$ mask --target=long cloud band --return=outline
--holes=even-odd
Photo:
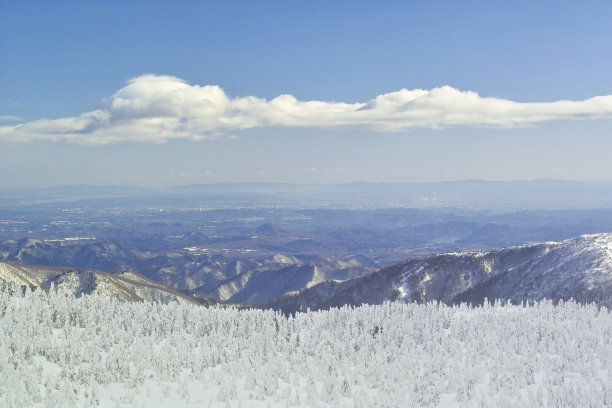
[[[447,86],[426,90],[402,90],[380,95],[365,103],[351,103],[316,101],[301,101],[290,95],[281,95],[271,100],[251,96],[243,97],[229,97],[220,87],[212,85],[201,86],[191,85],[176,77],[149,74],[134,78],[112,96],[101,101],[99,109],[73,117],[37,120],[12,126],[0,126],[0,141],[8,142],[55,141],[88,145],[101,145],[131,141],[161,143],[174,139],[207,140],[216,139],[229,132],[245,129],[271,127],[330,128],[354,128],[382,132],[396,132],[416,127],[439,128],[459,125],[478,126],[513,127],[555,120],[612,118],[612,95],[598,96],[580,101],[563,100],[554,102],[524,103],[493,97],[482,97],[472,91],[463,91]]]

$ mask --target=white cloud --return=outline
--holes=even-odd
[[[0,115],[0,121],[12,122],[21,120],[22,119],[18,116],[8,115]]]
[[[402,90],[381,95],[365,103],[351,103],[316,101],[301,101],[290,95],[281,95],[271,100],[251,96],[230,98],[220,87],[213,85],[200,86],[189,84],[179,78],[149,74],[134,78],[112,96],[101,101],[100,108],[74,117],[38,120],[13,126],[0,126],[0,142],[29,142],[38,140],[57,141],[88,145],[102,145],[129,141],[161,143],[174,139],[206,140],[217,139],[242,129],[270,127],[353,128],[395,132],[415,127],[439,128],[459,125],[508,127],[521,126],[554,120],[612,118],[612,95],[598,96],[580,101],[563,100],[554,102],[524,103],[493,97],[483,97],[472,91],[463,91],[447,86],[426,90]]]

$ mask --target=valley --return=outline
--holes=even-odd
[[[472,266],[462,283],[453,281],[467,267],[455,265],[445,253],[487,251],[516,246],[566,240],[583,235],[612,231],[612,210],[592,208],[540,209],[509,208],[505,210],[479,209],[431,205],[421,208],[376,208],[377,194],[384,190],[395,198],[423,194],[423,185],[411,192],[403,186],[364,185],[359,186],[363,199],[354,201],[351,194],[357,187],[350,185],[340,187],[348,193],[344,200],[320,187],[294,187],[283,185],[245,186],[218,186],[215,194],[211,193],[212,186],[193,187],[156,193],[128,188],[79,187],[7,194],[0,208],[0,260],[22,266],[32,265],[97,271],[106,275],[136,274],[173,290],[206,300],[234,304],[268,304],[288,310],[305,307],[320,308],[316,303],[299,300],[295,305],[277,306],[301,296],[319,298],[312,294],[324,287],[326,293],[353,285],[373,285],[381,279],[383,287],[371,291],[362,301],[379,303],[384,300],[449,301],[460,295],[472,301],[485,283],[480,281],[482,266],[468,254],[457,259]],[[451,281],[461,289],[451,293],[424,293],[417,296],[398,278],[378,278],[382,271],[400,270],[397,265],[414,264],[426,259],[447,259],[447,271],[432,281]],[[298,202],[308,191],[321,193],[319,206],[303,207]],[[335,295],[321,304],[336,305],[361,302]],[[284,198],[285,205],[270,206],[269,201],[289,190],[294,192]],[[441,187],[454,191],[461,185],[447,184]],[[543,183],[528,185],[523,195]],[[497,296],[512,297],[510,293],[494,292]],[[36,192],[39,198],[36,202],[29,197]],[[356,208],[355,202],[371,204]],[[553,182],[548,190],[559,185]],[[489,258],[493,255],[474,255]]]

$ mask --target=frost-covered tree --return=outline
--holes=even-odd
[[[153,396],[187,406],[197,401],[214,406],[258,404],[276,406],[438,406],[518,406],[541,407],[570,406],[609,406],[612,399],[612,317],[607,309],[567,302],[513,306],[496,302],[475,308],[437,304],[389,304],[303,313],[289,317],[270,311],[148,303],[124,303],[95,295],[74,298],[52,289],[48,293],[0,285],[0,406],[110,406],[137,406]],[[121,392],[110,401],[111,383],[122,384]]]

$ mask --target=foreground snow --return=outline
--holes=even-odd
[[[612,406],[612,317],[606,309],[567,303],[556,306],[546,302],[527,307],[497,305],[475,308],[395,303],[299,314],[291,319],[269,311],[208,308],[177,304],[125,303],[96,296],[74,298],[55,293],[30,292],[13,294],[0,287],[0,406],[5,407],[287,407],[399,407],[422,406],[463,407],[569,406],[594,407]]]

